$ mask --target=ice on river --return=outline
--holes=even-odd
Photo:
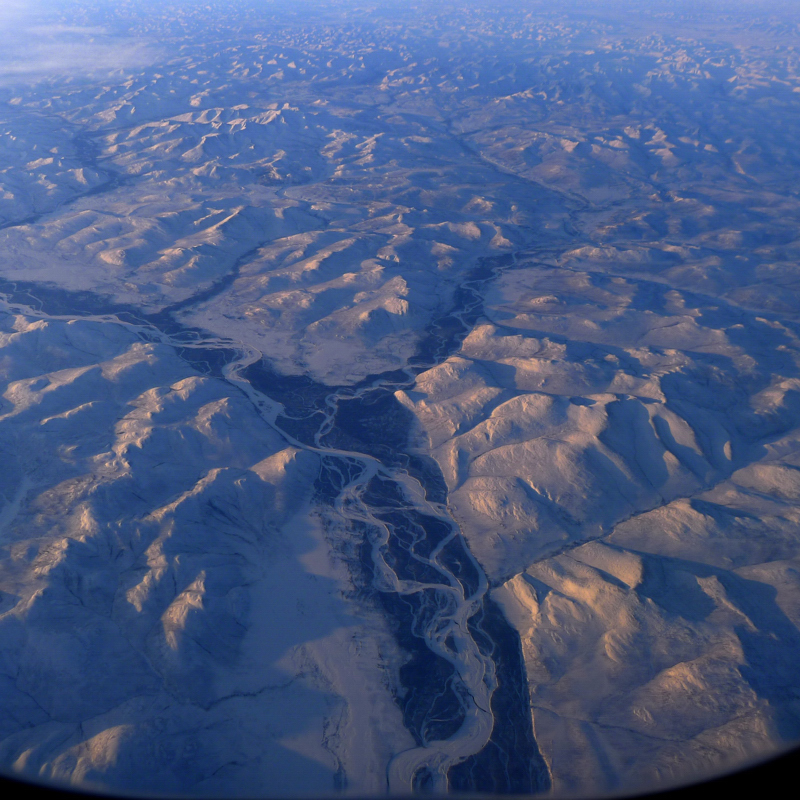
[[[477,2],[461,8],[313,3],[313,12],[272,4],[95,4],[6,3],[0,13],[0,759],[0,768],[26,776],[115,791],[230,796],[408,793],[413,790],[580,793],[653,788],[713,771],[800,740],[800,572],[800,378],[797,165],[797,29],[790,10],[728,2],[723,14],[661,2],[634,9],[575,0],[547,11]]]

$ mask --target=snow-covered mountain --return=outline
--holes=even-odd
[[[43,3],[4,6],[0,18],[0,769],[12,774],[110,791],[232,797],[416,792],[586,793],[668,786],[775,751],[800,737],[800,283],[797,190],[800,72],[797,10],[776,4],[635,3],[362,5],[356,2]]]

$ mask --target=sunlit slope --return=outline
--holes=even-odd
[[[731,19],[719,30],[689,28],[678,18],[665,20],[658,31],[637,20],[608,19],[499,16],[479,7],[464,10],[460,24],[439,13],[415,17],[390,9],[380,30],[360,20],[351,27],[338,26],[334,9],[321,10],[298,31],[285,20],[236,34],[212,15],[179,34],[162,21],[161,43],[180,48],[173,58],[97,84],[43,84],[10,98],[7,115],[8,222],[53,212],[4,233],[1,274],[95,291],[153,310],[186,300],[224,281],[226,290],[187,311],[187,319],[268,350],[284,372],[307,372],[331,384],[398,366],[411,355],[425,327],[478,257],[530,245],[563,250],[565,234],[572,234],[572,259],[639,262],[646,271],[667,272],[670,284],[698,291],[727,291],[733,299],[782,312],[796,303],[796,199],[792,194],[797,67],[786,48],[786,34],[750,20]],[[155,22],[127,8],[129,30],[152,37]],[[73,134],[83,137],[79,159]]]
[[[274,85],[231,106],[210,106],[212,95],[177,96],[144,112],[136,105],[128,115],[109,117],[100,100],[118,102],[102,91],[94,98],[73,92],[60,99],[71,122],[91,130],[92,160],[104,180],[102,191],[63,205],[55,212],[24,221],[4,232],[0,269],[6,278],[42,281],[72,289],[89,290],[150,310],[186,303],[185,321],[244,340],[268,352],[284,373],[306,372],[331,384],[400,366],[410,357],[435,312],[451,303],[454,289],[481,256],[505,252],[547,230],[559,235],[564,212],[563,203],[548,190],[535,191],[473,157],[436,118],[395,112],[308,77],[297,86]],[[168,86],[178,86],[220,67],[213,55],[196,63],[172,65]],[[148,98],[165,91],[165,76],[143,80],[137,92]],[[214,79],[232,78],[226,67]],[[33,112],[19,110],[22,121]],[[249,85],[241,75],[233,82]],[[46,136],[37,148],[51,144]]]
[[[449,502],[473,550],[498,586],[494,594],[522,636],[537,740],[552,770],[556,788],[582,791],[589,781],[609,788],[676,779],[765,751],[794,728],[791,665],[798,656],[797,505],[799,452],[800,350],[794,327],[729,304],[723,299],[683,291],[608,267],[593,272],[522,265],[498,281],[485,306],[487,321],[473,330],[457,354],[418,378],[414,389],[397,395],[418,419],[417,446],[437,459],[450,491]]]
[[[15,108],[7,106],[0,115],[0,206],[0,227],[40,213],[54,210],[64,203],[74,199],[102,185],[103,177],[99,172],[86,164],[86,151],[91,149],[91,143],[84,139],[76,139],[70,125],[39,115],[19,114]]]
[[[0,350],[4,370],[0,433],[3,473],[0,639],[3,651],[0,759],[23,774],[134,791],[195,791],[253,796],[267,780],[276,792],[327,791],[338,768],[348,768],[363,791],[374,791],[391,753],[410,744],[385,684],[384,658],[395,652],[380,621],[341,599],[350,580],[341,563],[332,557],[316,517],[309,515],[309,498],[319,467],[317,456],[288,446],[261,419],[246,398],[221,380],[200,376],[165,345],[146,343],[122,325],[88,321],[45,320],[3,315]],[[354,636],[366,640],[356,653],[350,647]]]
[[[579,2],[574,7],[397,5],[222,3],[58,4],[53,26],[27,30],[25,59],[51,44],[61,71],[19,76],[0,52],[0,592],[0,767],[118,790],[242,795],[385,791],[448,785],[480,792],[551,786],[575,793],[650,788],[800,739],[798,548],[800,383],[797,151],[800,80],[795,23],[735,4],[711,17],[689,6],[640,4],[636,14]],[[64,62],[60,36],[85,45],[83,59],[119,46],[120,61],[76,68]],[[132,39],[145,44],[146,58],[122,57]]]

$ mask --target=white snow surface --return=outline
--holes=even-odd
[[[325,506],[317,486],[326,449],[347,457],[349,445],[304,444],[282,429],[280,414],[300,413],[249,387],[245,368],[263,358],[277,377],[306,377],[343,399],[363,378],[390,372],[398,420],[410,426],[404,451],[437,464],[448,496],[436,505],[405,472],[402,485],[417,508],[456,523],[486,579],[482,584],[519,637],[533,732],[554,794],[657,788],[712,773],[800,740],[800,286],[797,190],[800,74],[797,10],[766,2],[709,11],[701,4],[616,4],[417,6],[320,4],[70,3],[8,4],[0,45],[30,35],[26,58],[0,58],[0,769],[23,776],[110,791],[210,796],[371,795],[410,790],[418,764],[454,765],[476,754],[491,733],[489,662],[458,618],[455,664],[481,691],[461,732],[420,746],[404,721],[401,670],[409,657],[358,560],[364,534],[345,513],[358,492]],[[424,350],[437,324],[466,327],[444,349]],[[228,353],[221,371],[192,356],[198,348]],[[479,601],[461,595],[461,616]]]

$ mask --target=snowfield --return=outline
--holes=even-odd
[[[719,771],[800,741],[800,201],[797,193],[800,73],[797,11],[775,3],[667,4],[469,5],[241,2],[104,4],[41,2],[0,13],[0,771],[108,792],[224,797],[410,794],[415,791],[575,795],[656,789]]]

